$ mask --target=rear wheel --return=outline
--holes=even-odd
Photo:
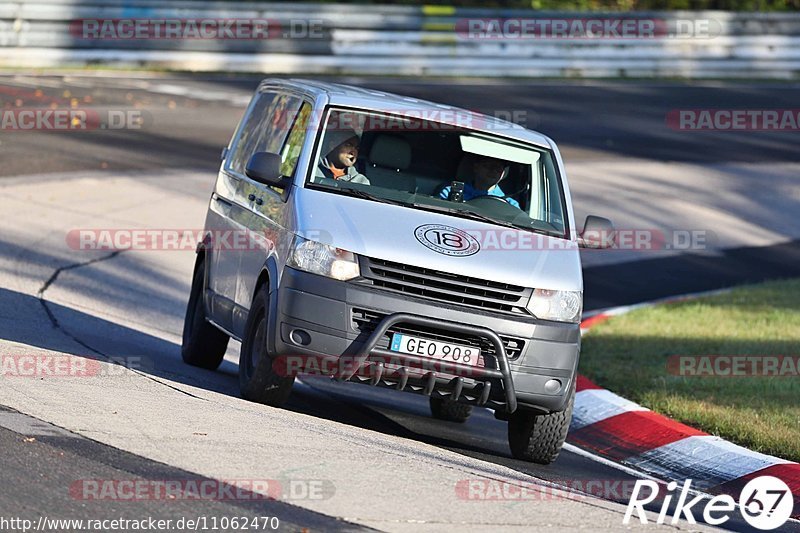
[[[219,367],[222,361],[227,348],[229,337],[207,321],[203,296],[204,290],[204,259],[200,259],[196,265],[186,312],[182,338],[181,354],[184,362],[191,365],[213,370]]]
[[[433,417],[438,419],[452,422],[463,423],[468,419],[472,411],[472,406],[443,398],[438,398],[430,397],[430,406]]]
[[[255,402],[277,407],[282,406],[289,397],[294,380],[294,376],[288,377],[278,375],[273,366],[273,361],[267,349],[268,307],[268,296],[266,285],[257,292],[249,313],[245,329],[245,336],[241,347],[239,365],[239,373],[240,391],[243,398]]]
[[[535,415],[530,411],[519,409],[510,415],[508,425],[508,441],[514,458],[546,465],[552,463],[557,458],[566,439],[571,420],[575,395],[575,387],[573,382],[567,406],[565,410],[544,415]]]

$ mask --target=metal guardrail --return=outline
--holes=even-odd
[[[795,78],[800,75],[800,13],[652,12],[597,14],[494,9],[451,8],[442,6],[392,6],[328,4],[130,0],[44,0],[0,1],[0,67],[30,67],[43,68],[100,65],[203,71],[228,71],[297,74],[358,74],[613,77],[742,77]],[[459,31],[467,19],[544,18],[566,20],[604,17],[660,21],[670,31],[683,21],[710,20],[714,33],[701,37],[551,39],[475,39]],[[74,28],[82,19],[101,20],[142,19],[265,19],[278,26],[288,27],[294,21],[311,21],[314,35],[247,40],[169,39],[136,40],[83,38]]]

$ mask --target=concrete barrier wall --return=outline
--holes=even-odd
[[[800,74],[800,13],[658,12],[599,14],[457,8],[336,4],[205,2],[138,0],[27,0],[14,2],[0,1],[0,67],[44,68],[106,65],[127,68],[162,68],[193,71],[228,71],[285,74],[336,74],[571,77],[797,78]],[[264,21],[270,28],[269,38],[240,39],[190,38],[134,39],[86,36],[84,24],[132,19],[197,21],[230,20]],[[586,23],[590,20],[633,20],[657,25],[658,35],[529,35],[468,32],[469,20],[500,21],[536,18],[539,22]]]

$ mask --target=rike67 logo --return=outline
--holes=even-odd
[[[649,523],[644,507],[660,498],[662,501],[656,524],[663,524],[671,512],[670,524],[676,524],[682,517],[690,524],[697,524],[693,512],[701,513],[705,523],[714,526],[719,526],[730,520],[737,503],[732,496],[725,494],[718,495],[710,499],[704,494],[691,494],[691,479],[685,481],[679,492],[675,494],[678,484],[674,481],[666,484],[667,494],[659,495],[659,484],[649,480],[637,480],[623,519],[623,524],[627,526],[635,513],[643,525]],[[769,476],[760,476],[749,481],[741,491],[738,502],[739,511],[747,523],[755,528],[763,530],[773,530],[783,526],[791,516],[794,506],[794,497],[786,483],[777,477]]]

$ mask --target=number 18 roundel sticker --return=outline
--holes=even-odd
[[[438,224],[428,224],[419,226],[415,230],[415,237],[422,244],[435,252],[450,256],[470,256],[476,254],[480,249],[480,244],[477,239],[463,230],[450,226]]]

